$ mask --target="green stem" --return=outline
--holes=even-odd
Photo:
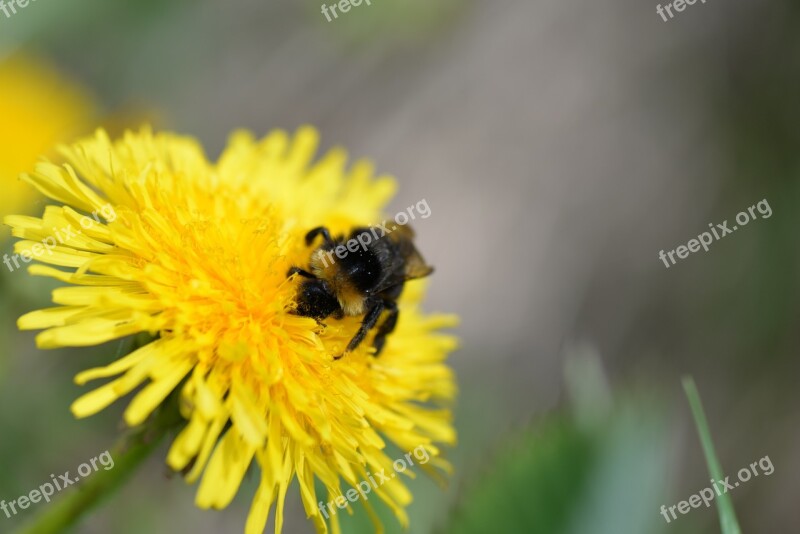
[[[684,377],[682,383],[693,414],[708,467],[710,473],[714,480],[719,481],[723,480],[723,472],[719,461],[716,455],[710,430],[696,385],[692,377]],[[717,497],[717,506],[720,520],[722,534],[741,534],[741,530],[737,520],[731,498],[726,491]]]
[[[76,489],[67,489],[68,494],[45,508],[40,515],[18,530],[18,534],[53,534],[60,533],[78,521],[81,517],[123,485],[157,446],[168,432],[181,420],[174,406],[167,404],[158,410],[151,423],[133,430],[130,435],[120,440],[109,452],[114,461],[113,469],[96,471],[80,482]]]

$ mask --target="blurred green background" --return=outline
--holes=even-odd
[[[146,122],[199,137],[214,159],[232,129],[246,127],[258,133],[310,123],[321,128],[323,145],[341,144],[399,178],[401,187],[392,209],[426,198],[433,215],[416,226],[420,248],[436,271],[427,308],[460,313],[462,349],[450,359],[459,376],[458,447],[449,452],[457,471],[446,492],[422,476],[412,483],[411,533],[504,532],[617,534],[719,532],[716,510],[702,507],[667,525],[659,511],[708,486],[710,480],[679,377],[691,373],[699,385],[724,471],[731,474],[768,454],[776,471],[742,485],[731,494],[744,532],[779,533],[800,531],[796,505],[800,442],[798,238],[800,194],[800,6],[790,1],[698,3],[665,24],[649,2],[374,0],[329,23],[309,0],[258,1],[38,0],[9,18],[0,13],[0,66],[0,93],[0,209],[39,215],[44,201],[20,193],[14,177],[51,144],[103,125],[116,132]],[[49,303],[49,283],[0,266],[0,499],[11,500],[111,447],[121,427],[122,402],[88,420],[75,421],[67,407],[84,390],[71,383],[74,373],[113,358],[117,344],[85,350],[37,351],[31,334],[14,330],[16,316]],[[250,475],[231,508],[217,512],[200,511],[193,506],[195,489],[167,472],[164,446],[120,493],[72,531],[81,533],[242,532],[257,476]],[[672,249],[765,198],[774,212],[667,269],[657,252]],[[288,498],[284,533],[311,533],[295,489]],[[372,532],[365,513],[344,522],[344,533]],[[41,504],[10,520],[0,515],[0,532],[11,531],[41,508]],[[2,252],[12,250],[7,228],[0,233]],[[389,514],[384,514],[388,532],[401,532]],[[30,88],[29,75],[50,90]]]

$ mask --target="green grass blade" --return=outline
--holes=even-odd
[[[684,377],[682,383],[692,411],[710,474],[715,481],[724,480],[722,469],[715,452],[708,424],[697,388],[692,377]],[[723,493],[716,498],[722,534],[742,534],[736,517],[731,498],[728,493]]]

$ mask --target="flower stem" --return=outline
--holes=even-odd
[[[132,430],[129,435],[121,439],[109,452],[114,461],[113,468],[94,472],[80,482],[76,490],[68,489],[68,495],[50,505],[38,516],[18,530],[18,534],[53,534],[62,532],[68,527],[76,523],[81,517],[108,497],[128,479],[159,444],[167,433],[180,421],[180,416],[176,408],[168,402],[156,413],[150,423]]]

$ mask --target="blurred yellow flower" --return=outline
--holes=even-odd
[[[299,282],[286,278],[290,265],[307,265],[310,252],[303,235],[314,226],[326,225],[335,233],[377,221],[397,185],[390,177],[374,178],[371,164],[359,160],[348,171],[346,152],[336,148],[314,162],[319,137],[313,128],[303,128],[292,137],[279,130],[258,141],[245,131],[234,134],[218,163],[209,162],[196,140],[167,133],[130,133],[113,143],[104,132],[60,150],[68,164],[41,163],[25,179],[60,205],[46,208],[42,218],[14,216],[5,219],[24,240],[15,245],[18,253],[51,236],[53,229],[76,229],[38,260],[70,271],[34,264],[29,273],[56,278],[71,285],[56,290],[52,298],[59,307],[29,313],[18,320],[21,329],[44,329],[36,339],[41,348],[94,345],[140,332],[156,333],[159,338],[103,368],[91,369],[76,376],[78,385],[99,378],[118,377],[75,401],[71,409],[78,418],[92,415],[146,382],[123,414],[128,425],[141,425],[176,387],[180,392],[182,414],[189,421],[173,443],[166,462],[175,470],[186,470],[189,483],[201,479],[195,503],[202,508],[224,508],[232,501],[251,462],[259,464],[262,477],[247,522],[246,533],[261,533],[275,504],[277,533],[282,530],[284,495],[296,476],[304,507],[319,532],[340,531],[336,514],[324,520],[317,504],[343,495],[342,482],[353,487],[373,473],[393,467],[385,448],[391,441],[404,452],[423,446],[432,459],[423,468],[434,476],[450,470],[438,447],[456,442],[449,407],[457,391],[452,372],[443,362],[456,345],[455,338],[436,331],[455,324],[454,316],[422,314],[419,306],[424,294],[424,281],[410,282],[400,302],[400,321],[379,358],[372,357],[368,341],[341,360],[334,360],[360,326],[359,316],[324,323],[289,313]],[[405,527],[411,494],[398,476],[373,490]],[[315,477],[328,489],[325,498],[316,496]],[[368,500],[363,502],[379,531],[381,526]],[[107,221],[93,224],[99,213]]]
[[[57,143],[64,141],[86,129],[93,114],[93,106],[89,97],[81,88],[65,79],[52,67],[41,59],[18,55],[0,59],[0,122],[0,187],[3,193],[0,197],[0,216],[20,211],[28,212],[35,197],[35,191],[19,179],[20,173],[30,170],[41,155],[49,153]],[[0,240],[8,236],[8,230],[4,227],[0,232]]]

